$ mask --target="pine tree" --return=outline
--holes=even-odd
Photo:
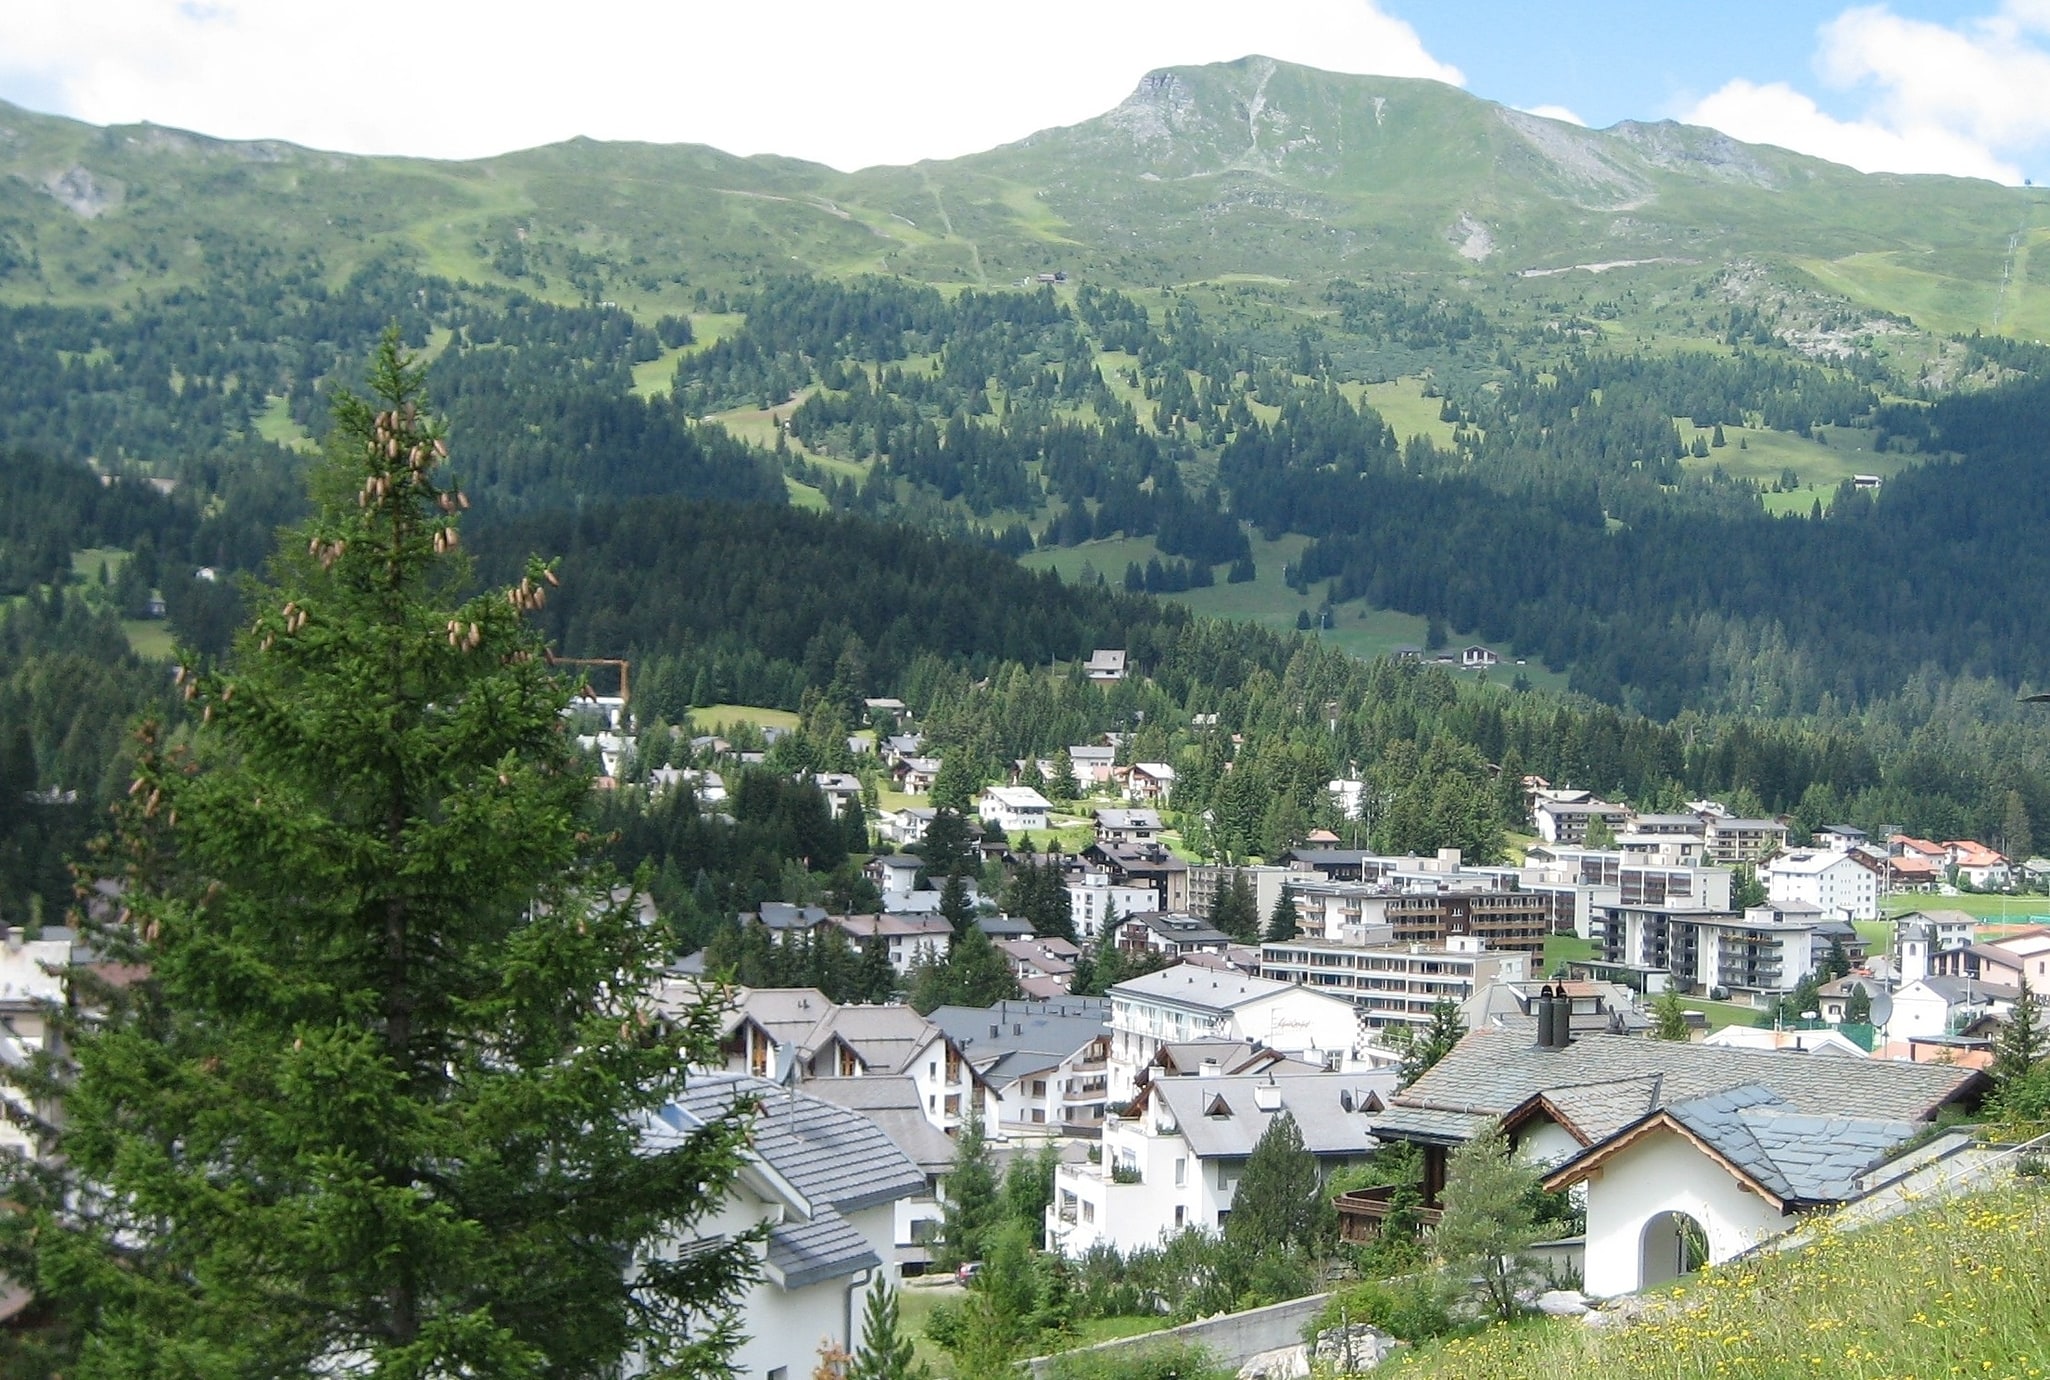
[[[716,1055],[717,1012],[700,1005],[673,1022],[651,1018],[662,939],[587,858],[588,781],[561,728],[568,692],[526,620],[555,577],[537,560],[515,588],[461,597],[457,488],[436,475],[447,449],[394,332],[372,362],[373,401],[340,397],[312,516],[273,565],[273,587],[224,670],[178,673],[196,720],[189,743],[148,722],[136,732],[135,780],[97,867],[123,876],[122,909],[92,936],[103,956],[147,968],[149,978],[120,993],[76,979],[106,1019],[66,1022],[70,1069],[42,1063],[40,1094],[62,1101],[62,1123],[44,1129],[49,1161],[9,1167],[0,1266],[67,1324],[77,1353],[48,1367],[73,1375],[558,1375],[611,1373],[629,1351],[683,1374],[719,1374],[736,1333],[721,1317],[754,1268],[751,1242],[728,1242],[676,1264],[655,1251],[712,1212],[740,1165],[744,1117],[722,1119],[653,1147],[640,1128],[683,1087],[683,1068]]]
[[[1258,937],[1259,918],[1254,893],[1243,872],[1235,868],[1230,871],[1228,879],[1218,888],[1209,918],[1215,929],[1242,943],[1254,943]]]
[[[1292,897],[1284,888],[1269,916],[1264,938],[1267,943],[1285,942],[1297,938],[1299,922],[1299,912]]]
[[[937,911],[951,923],[956,940],[972,926],[975,910],[968,893],[964,874],[958,869],[949,874],[941,890]]]
[[[936,1264],[949,1270],[963,1263],[983,1259],[989,1235],[1004,1217],[998,1182],[991,1160],[979,1107],[971,1106],[957,1136],[954,1164],[944,1183],[945,1202],[939,1236]]]
[[[900,1325],[897,1291],[885,1281],[879,1281],[868,1290],[864,1306],[862,1335],[846,1371],[847,1380],[923,1380],[927,1373],[926,1367],[916,1361],[913,1338]]]
[[[1313,1257],[1320,1253],[1336,1235],[1335,1208],[1323,1192],[1316,1158],[1306,1149],[1299,1126],[1290,1112],[1283,1110],[1271,1119],[1248,1157],[1224,1227],[1226,1239],[1252,1257],[1273,1250],[1294,1249]]]
[[[1686,1011],[1677,988],[1667,986],[1653,1002],[1654,1038],[1674,1042],[1687,1042],[1691,1037]]]
[[[1407,1088],[1438,1062],[1456,1046],[1466,1031],[1458,1006],[1442,998],[1431,1006],[1428,1023],[1423,1027],[1403,1027],[1410,1035],[1398,1065],[1398,1080],[1401,1087]]]
[[[1871,1023],[1872,1011],[1872,1003],[1869,991],[1861,984],[1852,989],[1846,999],[1843,1020],[1843,1024],[1860,1025]]]
[[[1522,1252],[1539,1238],[1532,1208],[1538,1177],[1536,1169],[1517,1160],[1498,1126],[1494,1126],[1455,1150],[1449,1158],[1441,1218],[1431,1237],[1431,1246],[1452,1279],[1472,1281],[1486,1307],[1501,1321],[1511,1321],[1520,1309],[1518,1294],[1532,1272]]]
[[[859,1001],[867,1003],[880,1004],[889,1002],[896,994],[898,986],[897,973],[889,958],[887,941],[878,934],[864,938],[856,981]]]

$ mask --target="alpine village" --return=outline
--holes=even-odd
[[[469,162],[373,156],[0,109],[0,1377],[750,1377],[754,1380],[1296,1380],[1300,1377],[2025,1377],[2050,1366],[2050,631],[2050,285],[2044,193],[1969,177],[1872,173],[1670,120],[1586,128],[1423,79],[1350,75],[1256,57],[1154,71],[1104,114],[965,157],[859,170],[690,145],[579,140]]]

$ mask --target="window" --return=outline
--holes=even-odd
[[[787,1367],[779,1367],[772,1368],[768,1373],[767,1380],[787,1380]]]
[[[1178,1157],[1175,1162],[1174,1180],[1175,1186],[1180,1187],[1185,1185],[1187,1181],[1187,1159],[1183,1157]],[[1177,1226],[1179,1225],[1179,1210]]]
[[[1174,1211],[1174,1226],[1179,1230],[1185,1225],[1186,1209],[1184,1205],[1176,1204]]]
[[[1032,1095],[1036,1097],[1041,1097],[1045,1096],[1047,1089],[1046,1079],[1035,1079],[1032,1085]]]

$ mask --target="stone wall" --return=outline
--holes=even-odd
[[[1204,1347],[1218,1365],[1234,1370],[1259,1353],[1301,1343],[1305,1329],[1320,1315],[1329,1295],[1321,1294],[1238,1313],[1222,1315],[1150,1333],[1104,1342],[1066,1355],[1143,1350],[1152,1346],[1180,1343]],[[1027,1362],[1034,1380],[1044,1380],[1051,1375],[1055,1357],[1039,1357]]]

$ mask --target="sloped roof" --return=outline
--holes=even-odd
[[[863,1210],[924,1191],[925,1178],[908,1157],[872,1122],[856,1112],[819,1097],[748,1076],[721,1072],[693,1075],[688,1088],[664,1113],[677,1113],[671,1124],[704,1123],[726,1115],[744,1096],[760,1099],[751,1137],[751,1152],[797,1189],[815,1207],[828,1206],[843,1213]]]
[[[767,1240],[766,1263],[770,1276],[789,1291],[881,1266],[882,1261],[865,1237],[836,1211],[828,1207],[809,1221],[785,1223],[772,1229]]]
[[[1821,1116],[1849,1115],[1887,1120],[1926,1120],[1941,1106],[1977,1092],[1985,1080],[1977,1072],[1945,1065],[1820,1058],[1804,1053],[1723,1048],[1612,1035],[1580,1036],[1562,1050],[1537,1050],[1523,1033],[1481,1030],[1468,1033],[1452,1051],[1396,1098],[1397,1107],[1499,1118],[1541,1092],[1655,1077],[1661,1079],[1660,1103],[1668,1105],[1751,1083],[1766,1086],[1794,1111]]]
[[[924,1047],[943,1032],[909,1006],[835,1006],[825,1013],[805,1041],[806,1049],[817,1051],[836,1039],[847,1045],[871,1072],[895,1074],[904,1070]]]
[[[1783,1207],[1845,1202],[1861,1194],[1860,1177],[1892,1156],[1897,1147],[1916,1133],[1919,1121],[1840,1115],[1816,1115],[1798,1112],[1769,1087],[1755,1083],[1736,1086],[1648,1113],[1634,1124],[1564,1164],[1547,1179],[1547,1187],[1559,1188],[1578,1180],[1647,1131],[1665,1124],[1687,1135]]]
[[[819,988],[738,988],[733,991],[733,1005],[722,1025],[722,1034],[730,1034],[747,1020],[764,1029],[778,1044],[800,1043],[833,1004]]]
[[[1103,998],[1076,996],[1041,1002],[1005,1001],[991,1007],[941,1006],[927,1017],[975,1059],[985,1059],[993,1053],[1028,1053],[1056,1063],[1109,1032],[1109,1002]]]
[[[1307,1149],[1320,1157],[1364,1154],[1375,1146],[1363,1108],[1370,1096],[1384,1099],[1394,1090],[1394,1070],[1359,1073],[1252,1074],[1235,1076],[1163,1078],[1149,1084],[1142,1096],[1164,1107],[1198,1158],[1240,1158],[1248,1156],[1273,1119],[1285,1111],[1295,1119]],[[1273,1087],[1278,1104],[1273,1112],[1260,1108],[1258,1088]],[[1347,1110],[1340,1099],[1352,1100],[1355,1110]],[[1223,1115],[1210,1114],[1221,1106],[1229,1110]]]
[[[1658,1074],[1607,1082],[1553,1089],[1539,1095],[1537,1102],[1587,1145],[1611,1136],[1657,1107],[1663,1080]]]
[[[927,1174],[948,1172],[956,1158],[955,1142],[926,1118],[917,1084],[908,1075],[810,1079],[804,1086],[806,1091],[859,1114],[880,1128],[889,1141]]]

